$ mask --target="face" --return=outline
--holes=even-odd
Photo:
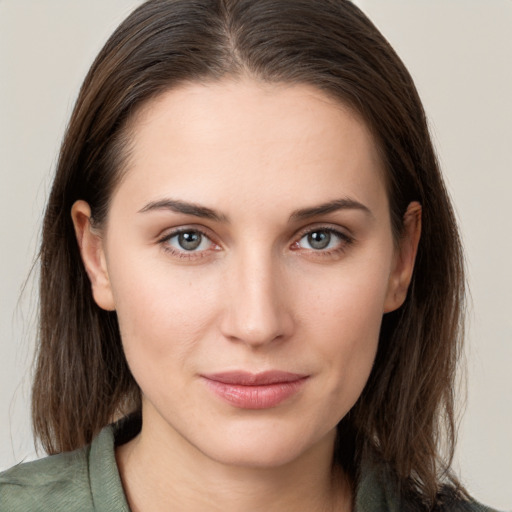
[[[384,176],[371,135],[356,115],[313,88],[303,85],[266,85],[246,80],[187,85],[164,94],[139,113],[132,127],[132,150],[129,165],[114,195],[101,236],[88,225],[87,204],[75,203],[73,216],[96,301],[101,307],[117,311],[126,358],[143,395],[144,429],[159,431],[202,456],[228,464],[264,466],[284,464],[326,447],[332,450],[336,425],[358,399],[368,378],[376,352],[382,315],[401,305],[412,269],[413,251],[397,247],[392,236]]]

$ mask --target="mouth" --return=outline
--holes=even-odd
[[[276,407],[298,393],[310,376],[274,370],[255,374],[249,372],[237,371],[201,375],[209,390],[222,400],[237,408],[246,409],[266,409]]]

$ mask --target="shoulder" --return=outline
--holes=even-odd
[[[496,510],[483,505],[469,497],[465,499],[460,498],[456,491],[446,488],[441,491],[438,496],[438,501],[436,507],[434,508],[434,512],[498,512]]]
[[[16,512],[21,511],[70,511],[79,510],[83,511],[94,510],[90,492],[88,472],[88,459],[89,447],[77,451],[50,456],[40,460],[19,464],[0,474],[0,511]]]
[[[130,512],[124,493],[115,458],[115,446],[127,441],[140,430],[140,422],[136,416],[126,418],[103,429],[90,445],[74,451],[50,456],[43,459],[18,465],[0,474],[0,512],[93,512],[94,510],[124,512]]]
[[[458,502],[455,502],[448,505],[441,506],[434,509],[435,512],[500,512],[496,510],[483,505],[475,501],[462,501]]]
[[[362,461],[356,490],[355,503],[355,512],[463,512],[499,512],[475,501],[464,492],[460,492],[456,489],[448,485],[444,486],[437,495],[436,502],[433,507],[425,504],[421,498],[415,493],[408,493],[400,492],[397,480],[387,464],[375,461],[370,458]]]

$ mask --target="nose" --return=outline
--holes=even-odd
[[[225,290],[226,305],[221,323],[221,330],[224,336],[233,341],[238,341],[255,348],[290,337],[293,332],[294,326],[293,316],[289,306],[289,290],[283,277],[283,271],[270,255],[265,256],[254,253],[241,255],[229,270]]]

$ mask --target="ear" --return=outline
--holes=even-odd
[[[91,216],[91,210],[88,203],[82,200],[74,202],[71,210],[71,214],[78,243],[82,259],[88,276],[91,283],[93,296],[95,301],[99,307],[105,310],[111,311],[115,310],[115,306],[107,268],[102,236],[98,230],[92,225]]]
[[[411,202],[406,211],[403,218],[403,228],[394,259],[394,267],[390,275],[387,293],[384,305],[384,313],[390,312],[396,310],[404,303],[413,272],[416,255],[421,233],[421,216],[422,210],[421,205],[417,202]]]

